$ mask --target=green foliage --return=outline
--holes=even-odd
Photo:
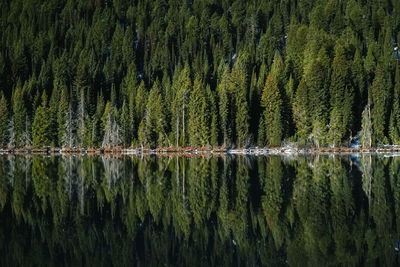
[[[0,102],[0,147],[4,147],[7,145],[8,141],[9,120],[9,116],[7,100],[3,94],[0,94],[1,95]]]
[[[309,97],[308,107],[311,121],[313,143],[318,147],[321,146],[326,146],[327,142],[326,138],[327,132],[327,127],[329,112],[329,106],[328,77],[328,71],[324,64],[328,60],[325,53],[325,49],[321,49],[319,53],[319,58],[312,63],[309,74],[308,72],[305,78],[308,89],[308,93]]]
[[[369,103],[365,108],[362,114],[362,128],[360,132],[361,146],[364,147],[368,148],[372,147],[372,131],[373,133],[371,114],[371,109]]]
[[[247,70],[246,68],[247,60],[246,53],[238,58],[233,68],[229,78],[229,92],[233,95],[234,101],[235,127],[235,138],[237,147],[242,147],[246,146],[250,143],[249,126],[249,110],[247,98],[248,85],[247,82]]]
[[[145,116],[141,123],[139,127],[139,142],[144,145],[152,148],[165,146],[168,139],[166,133],[166,120],[164,112],[164,101],[161,94],[161,89],[159,85],[158,81],[156,81],[150,92],[147,103],[146,108]]]
[[[58,126],[57,122],[58,118],[58,111],[61,100],[61,97],[59,89],[54,89],[52,92],[51,97],[49,101],[48,108],[51,132],[50,133],[51,146],[56,146],[59,144],[57,126]]]
[[[159,157],[134,156],[128,157],[75,157],[14,156],[0,158],[0,211],[3,215],[1,233],[7,234],[8,244],[0,259],[0,266],[29,265],[33,262],[42,265],[66,265],[82,261],[100,265],[107,263],[126,266],[144,261],[152,266],[182,264],[186,266],[206,265],[231,266],[239,261],[269,266],[291,265],[312,266],[355,266],[379,262],[386,266],[395,266],[398,260],[392,255],[396,244],[400,221],[398,217],[400,192],[399,181],[400,159],[396,157],[385,158],[363,153],[356,168],[349,157],[333,157],[322,155],[282,159],[279,155],[260,157],[212,157],[194,156],[190,158],[173,156]],[[35,244],[35,250],[25,249],[37,239],[44,240]],[[146,251],[138,251],[137,247],[146,245]]]
[[[265,109],[263,114],[264,116],[264,124],[267,143],[270,146],[280,146],[282,140],[284,136],[283,115],[283,103],[278,82],[278,77],[280,69],[276,65],[280,64],[281,58],[275,55],[274,63],[272,69],[267,78],[265,86],[263,92],[261,102],[262,100],[262,105]]]
[[[121,113],[120,121],[122,133],[123,146],[129,146],[131,142],[132,138],[132,120],[130,119],[130,115],[128,105],[126,102],[127,101],[123,101]]]
[[[330,119],[329,137],[331,145],[338,146],[341,144],[351,131],[353,118],[352,118],[354,91],[351,83],[349,66],[351,64],[347,61],[345,47],[339,40],[335,47],[335,56],[332,64],[333,66],[333,71],[331,81],[331,101],[332,109]]]
[[[41,206],[42,212],[45,212],[48,206],[47,199],[50,193],[52,182],[48,174],[52,171],[51,167],[51,162],[50,162],[44,158],[40,157],[36,157],[33,161],[32,168],[32,176],[33,186],[36,196],[41,199]]]
[[[189,126],[188,124],[189,132],[189,140],[190,144],[194,147],[204,146],[210,143],[210,117],[209,106],[208,102],[206,98],[206,91],[203,84],[201,79],[197,76],[195,80],[194,79],[193,89],[190,95],[189,106]]]
[[[304,144],[307,140],[311,127],[311,122],[310,113],[308,108],[309,104],[308,96],[308,92],[305,81],[301,80],[296,93],[296,97],[293,104],[293,113],[294,119],[296,123],[297,133],[300,143]]]
[[[397,63],[396,67],[395,82],[394,86],[393,103],[392,109],[390,114],[389,129],[389,135],[392,143],[395,144],[400,144],[400,73],[399,66]]]
[[[13,95],[12,108],[13,106],[13,130],[15,137],[15,142],[16,146],[20,147],[24,146],[24,143],[23,136],[26,129],[26,122],[27,112],[25,102],[24,100],[23,89],[19,87],[18,86]]]
[[[190,69],[187,63],[181,72],[176,75],[178,75],[176,79],[175,78],[172,85],[175,96],[172,103],[172,116],[171,121],[172,127],[172,131],[176,145],[177,146],[186,146],[188,137],[187,135],[188,115],[188,108],[189,98],[192,87],[192,83],[190,77]]]
[[[231,101],[230,96],[228,92],[229,88],[228,89],[229,73],[229,69],[227,65],[224,65],[224,67],[221,80],[218,85],[217,89],[219,100],[219,112],[220,125],[222,137],[222,144],[224,147],[229,146],[232,141],[232,123],[233,123],[230,112],[231,108]]]
[[[65,134],[65,128],[66,120],[72,118],[70,118],[65,114],[68,114],[69,105],[68,96],[69,98],[68,93],[66,88],[63,88],[61,92],[60,100],[58,104],[57,119],[57,132],[58,144],[62,146]]]
[[[157,80],[162,102],[162,126],[151,126],[151,132],[161,130],[146,143],[158,146],[204,146],[243,147],[257,143],[261,145],[280,145],[283,139],[297,140],[301,145],[328,146],[345,145],[362,130],[362,112],[368,102],[371,110],[373,146],[389,142],[399,143],[398,89],[392,90],[396,73],[396,42],[400,42],[399,1],[375,1],[347,0],[340,1],[288,0],[273,3],[258,0],[245,3],[238,1],[196,1],[192,3],[175,1],[97,1],[77,3],[66,1],[56,4],[52,2],[7,1],[1,5],[0,31],[2,35],[0,54],[0,88],[9,107],[8,143],[20,147],[31,145],[32,126],[37,112],[42,113],[41,96],[44,91],[48,95],[49,145],[62,147],[67,139],[76,146],[100,146],[103,141],[110,108],[104,112],[107,101],[113,108],[110,124],[120,130],[121,144],[128,146],[145,137],[149,95]],[[66,124],[73,125],[73,139],[65,137]],[[66,121],[68,112],[71,119]]]
[[[391,86],[390,79],[385,71],[381,65],[378,65],[375,77],[369,91],[369,97],[371,100],[371,115],[373,130],[373,144],[376,145],[383,144],[387,143],[387,130],[389,114],[389,110]]]
[[[266,171],[265,176],[266,177],[262,178],[263,182],[264,188],[263,187],[264,194],[262,198],[262,204],[263,212],[266,221],[269,227],[272,231],[273,236],[275,241],[276,247],[282,246],[284,237],[283,238],[282,228],[283,224],[281,220],[281,213],[282,213],[284,197],[283,198],[284,192],[282,183],[283,181],[283,167],[281,161],[278,157],[271,157],[268,161],[266,165]]]
[[[47,106],[47,97],[45,92],[43,92],[42,97],[42,104],[37,108],[33,122],[32,128],[33,140],[33,146],[38,148],[51,145],[52,126],[52,122],[49,116],[50,112]]]

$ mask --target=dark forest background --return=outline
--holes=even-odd
[[[158,147],[174,146],[213,147],[279,146],[292,142],[302,145],[325,146],[346,146],[354,137],[365,147],[387,144],[400,144],[400,76],[397,45],[400,25],[400,1],[390,0],[308,0],[254,1],[204,0],[192,1],[164,0],[114,1],[0,0],[0,145],[4,147],[57,146],[68,147],[131,146]]]

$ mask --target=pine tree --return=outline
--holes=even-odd
[[[393,102],[392,108],[390,116],[389,133],[390,138],[393,144],[400,144],[400,71],[398,63],[396,66],[395,81],[394,89]]]
[[[259,90],[257,84],[257,75],[255,67],[254,66],[251,78],[249,94],[249,107],[250,123],[249,121],[250,127],[250,132],[255,134],[254,137],[256,137],[257,131],[258,123],[260,119],[261,113],[260,103],[261,95],[259,94]]]
[[[129,66],[130,64],[134,65],[135,63],[135,53],[133,48],[134,44],[132,28],[130,25],[125,31],[124,36],[122,47],[122,51],[123,59],[125,63],[126,66]]]
[[[144,118],[146,107],[148,94],[147,93],[144,82],[142,81],[138,87],[135,102],[135,112],[134,110],[135,117],[135,121],[138,122],[142,121],[143,117]]]
[[[367,80],[368,84],[369,83],[372,81],[373,75],[375,71],[376,65],[376,59],[374,54],[375,52],[375,45],[374,43],[370,43],[368,46],[368,49],[367,54],[364,61],[364,68],[366,72]]]
[[[103,137],[104,130],[102,122],[102,117],[104,113],[105,109],[104,96],[100,93],[97,97],[97,102],[96,111],[92,119],[92,125],[91,129],[92,131],[91,135],[92,139],[92,146],[101,146],[101,144]]]
[[[115,117],[112,113],[113,112],[109,112],[106,116],[107,116],[105,125],[104,134],[102,145],[102,147],[114,147],[118,146],[122,143],[121,134],[121,129]]]
[[[12,149],[16,148],[15,128],[14,125],[14,118],[11,118],[8,129],[8,145],[7,143],[8,148],[12,148]]]
[[[230,101],[231,103],[229,92],[228,93],[229,87],[229,78],[230,74],[228,65],[224,65],[222,76],[217,88],[217,91],[219,99],[219,110],[218,115],[219,113],[220,126],[222,137],[222,145],[225,147],[230,146],[232,139],[232,119],[230,115],[231,106]]]
[[[111,86],[111,94],[110,96],[111,104],[115,107],[119,106],[117,93],[114,82]]]
[[[359,96],[363,97],[365,96],[366,82],[365,75],[366,77],[365,71],[362,64],[363,63],[363,59],[360,51],[357,49],[355,53],[355,54],[352,66],[352,72],[354,83],[359,92]]]
[[[93,129],[91,128],[96,127],[93,123],[93,121],[91,117],[87,114],[86,113],[85,120],[85,129],[83,138],[83,142],[81,146],[81,147],[86,148],[93,147],[94,145],[92,140],[93,140],[92,136],[94,131],[93,130]]]
[[[146,132],[147,128],[145,125],[144,118],[140,123],[138,129],[138,138],[139,144],[140,144],[142,149],[148,145],[147,138],[150,135]]]
[[[101,117],[101,122],[102,130],[105,131],[106,125],[108,120],[108,116],[111,112],[112,115],[114,108],[109,100],[106,104],[104,110]]]
[[[297,134],[298,140],[300,144],[304,144],[307,140],[308,136],[311,131],[311,121],[309,109],[309,100],[307,87],[303,78],[298,87],[296,92],[296,96],[293,105],[293,114],[296,125],[297,130]]]
[[[122,98],[129,98],[129,95],[133,94],[136,95],[137,91],[138,82],[137,77],[138,75],[136,67],[133,61],[128,66],[126,75],[123,80],[121,86],[120,90],[121,92],[120,94]]]
[[[212,114],[211,123],[211,128],[210,143],[213,147],[217,147],[218,145],[218,120],[217,115],[214,111]]]
[[[248,106],[246,98],[246,93],[245,89],[239,89],[237,93],[236,92],[236,97],[235,101],[237,111],[236,114],[235,118],[236,132],[236,143],[238,147],[243,147],[249,144],[250,143],[249,128],[249,121]]]
[[[123,62],[123,53],[122,49],[124,48],[123,43],[124,35],[124,31],[120,24],[116,23],[111,42],[111,52],[112,74],[113,74],[110,78],[114,80],[120,80],[124,65]],[[113,104],[115,104],[114,101]]]
[[[247,97],[247,75],[246,64],[245,60],[246,55],[241,55],[237,60],[232,70],[229,81],[229,91],[233,93],[234,98],[235,112],[235,133],[236,145],[239,147],[243,147],[249,144],[250,140],[249,131],[249,111]]]
[[[131,132],[132,127],[128,106],[128,105],[124,99],[123,104],[121,110],[121,115],[120,120],[121,130],[122,142],[124,146],[128,146],[130,145],[132,140],[131,135],[132,137],[132,130]]]
[[[202,81],[200,77],[196,76],[193,86],[193,90],[190,95],[189,106],[189,123],[188,127],[189,139],[190,144],[195,147],[202,146],[209,144],[209,114],[208,105],[207,105],[205,88],[204,90],[203,86]]]
[[[351,69],[352,78],[355,89],[355,104],[357,100],[359,102],[354,105],[354,122],[353,124],[355,129],[361,129],[361,120],[363,109],[367,101],[368,96],[367,87],[366,75],[365,71],[363,67],[363,58],[360,49],[357,49],[355,53]]]
[[[130,136],[131,142],[136,136],[136,130],[135,111],[135,95],[132,89],[129,93],[128,100],[128,109],[129,111],[128,118],[130,126]]]
[[[289,107],[292,107],[295,99],[295,82],[292,75],[291,74],[288,80],[288,81],[285,86],[285,92],[288,99],[288,103]]]
[[[190,93],[192,87],[192,83],[190,77],[190,69],[188,63],[184,68],[179,74],[179,77],[174,81],[173,85],[173,89],[176,93],[172,105],[172,116],[171,120],[172,126],[172,131],[174,135],[176,146],[183,146],[187,145],[187,141],[188,137],[187,133],[188,115],[188,105]]]
[[[375,77],[369,91],[369,97],[371,100],[371,116],[373,128],[373,134],[372,141],[373,145],[377,145],[387,143],[387,139],[386,135],[388,118],[389,106],[389,99],[391,87],[390,82],[390,78],[387,77],[387,74],[383,67],[379,64],[378,64],[375,75]]]
[[[219,145],[218,144],[218,124],[217,113],[218,115],[217,107],[216,92],[211,90],[211,89],[210,85],[206,85],[206,92],[207,112],[206,116],[203,117],[205,124],[208,125],[209,131],[204,131],[203,134],[203,140],[210,140],[206,142],[207,146],[209,144],[214,147]]]
[[[58,117],[58,111],[60,103],[61,97],[58,87],[53,89],[49,103],[48,112],[49,110],[49,118],[51,126],[50,127],[51,129],[50,134],[51,146],[55,146],[58,145],[58,127],[57,123]]]
[[[15,144],[18,148],[23,146],[22,137],[26,127],[25,123],[26,121],[27,112],[25,103],[24,98],[23,91],[18,85],[13,95],[13,126],[13,130],[15,134]]]
[[[257,145],[263,147],[267,144],[267,142],[265,134],[265,129],[264,116],[261,116],[258,126],[257,141]]]
[[[371,109],[369,103],[365,108],[362,114],[362,128],[360,132],[360,136],[361,146],[364,148],[369,148],[371,147],[373,143],[372,144],[373,129],[371,115]]]
[[[78,106],[77,113],[76,111],[77,119],[77,128],[78,146],[81,147],[83,146],[84,139],[85,133],[85,122],[86,114],[87,116],[86,110],[85,93],[83,89],[80,92]]]
[[[33,142],[32,141],[32,133],[31,129],[32,129],[30,120],[28,116],[29,115],[26,115],[25,120],[25,130],[22,135],[22,146],[26,148],[30,148],[31,147]]]
[[[171,80],[168,73],[166,71],[163,73],[162,84],[162,88],[164,100],[165,114],[167,122],[167,133],[171,133],[171,123],[172,113],[171,115],[173,99],[174,97],[172,87]]]
[[[62,147],[72,148],[76,146],[77,144],[76,128],[77,128],[76,116],[74,110],[72,106],[72,103],[69,103],[68,107],[65,113],[64,114],[60,114],[60,116],[64,116],[63,120],[59,120],[64,124],[61,125],[62,129],[61,128],[62,136],[61,143]]]
[[[104,131],[103,139],[101,145],[103,147],[115,147],[121,145],[123,140],[122,139],[122,132],[121,128],[119,124],[119,116],[118,111],[115,106],[114,107],[110,101],[108,101],[104,110],[104,112],[101,118],[103,131]]]
[[[141,138],[138,140],[144,145],[153,148],[158,146],[161,147],[166,145],[166,142],[169,142],[165,131],[166,127],[166,120],[164,112],[163,99],[161,93],[161,88],[157,79],[150,92],[148,100],[146,107],[146,112],[141,131],[146,134],[141,134]]]
[[[6,147],[6,146],[8,142],[8,138],[9,120],[8,105],[5,97],[1,92],[0,97],[1,95],[0,102],[0,147]]]
[[[51,121],[49,117],[49,109],[47,106],[47,96],[45,91],[43,91],[42,98],[42,103],[36,110],[32,127],[33,139],[33,146],[38,147],[51,146],[51,137],[52,125]]]
[[[333,70],[331,82],[331,100],[332,110],[330,116],[329,138],[332,145],[336,146],[341,144],[345,137],[348,137],[351,132],[353,119],[352,116],[354,96],[354,91],[352,85],[348,83],[351,79],[350,73],[348,67],[350,65],[345,54],[345,48],[339,40],[335,47],[335,57],[333,61]]]
[[[305,76],[308,92],[308,106],[311,122],[312,131],[311,134],[313,143],[318,147],[326,145],[327,137],[327,126],[329,118],[329,111],[330,107],[329,102],[329,92],[328,73],[329,59],[325,48],[321,48],[318,55],[318,58],[312,62],[309,71]]]
[[[280,146],[281,142],[283,139],[284,135],[283,118],[282,114],[283,110],[283,103],[278,82],[277,72],[275,72],[279,70],[275,67],[272,67],[272,71],[268,74],[263,92],[261,101],[264,108],[263,117],[264,115],[264,121],[263,119],[265,129],[266,139],[269,146]],[[273,65],[278,61],[277,56]]]
[[[67,112],[69,109],[68,92],[66,88],[63,88],[61,91],[60,102],[58,103],[57,120],[57,133],[58,145],[63,146],[65,146],[64,140],[65,128],[66,121],[68,118],[68,116],[66,116]]]

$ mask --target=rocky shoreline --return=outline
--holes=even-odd
[[[348,147],[340,147],[332,148],[328,147],[324,148],[308,147],[285,147],[263,148],[254,147],[241,149],[228,149],[219,147],[214,149],[206,148],[194,148],[190,147],[178,148],[173,147],[152,149],[132,148],[112,147],[114,148],[90,148],[86,149],[78,148],[53,148],[49,147],[40,149],[36,148],[0,149],[0,154],[85,154],[92,155],[115,154],[130,155],[153,154],[221,154],[244,155],[264,155],[285,154],[289,155],[294,154],[343,154],[366,153],[400,153],[400,146],[388,145],[387,146],[371,148],[364,148],[356,147],[352,148]]]

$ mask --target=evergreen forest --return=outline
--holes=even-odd
[[[374,147],[386,144],[400,144],[400,76],[398,47],[400,24],[400,1],[396,0],[193,0],[100,0],[84,1],[62,0],[0,0],[0,147],[130,147],[211,147],[242,148],[251,146],[276,147],[291,143],[303,146],[328,147],[347,146],[355,138],[364,147]]]

